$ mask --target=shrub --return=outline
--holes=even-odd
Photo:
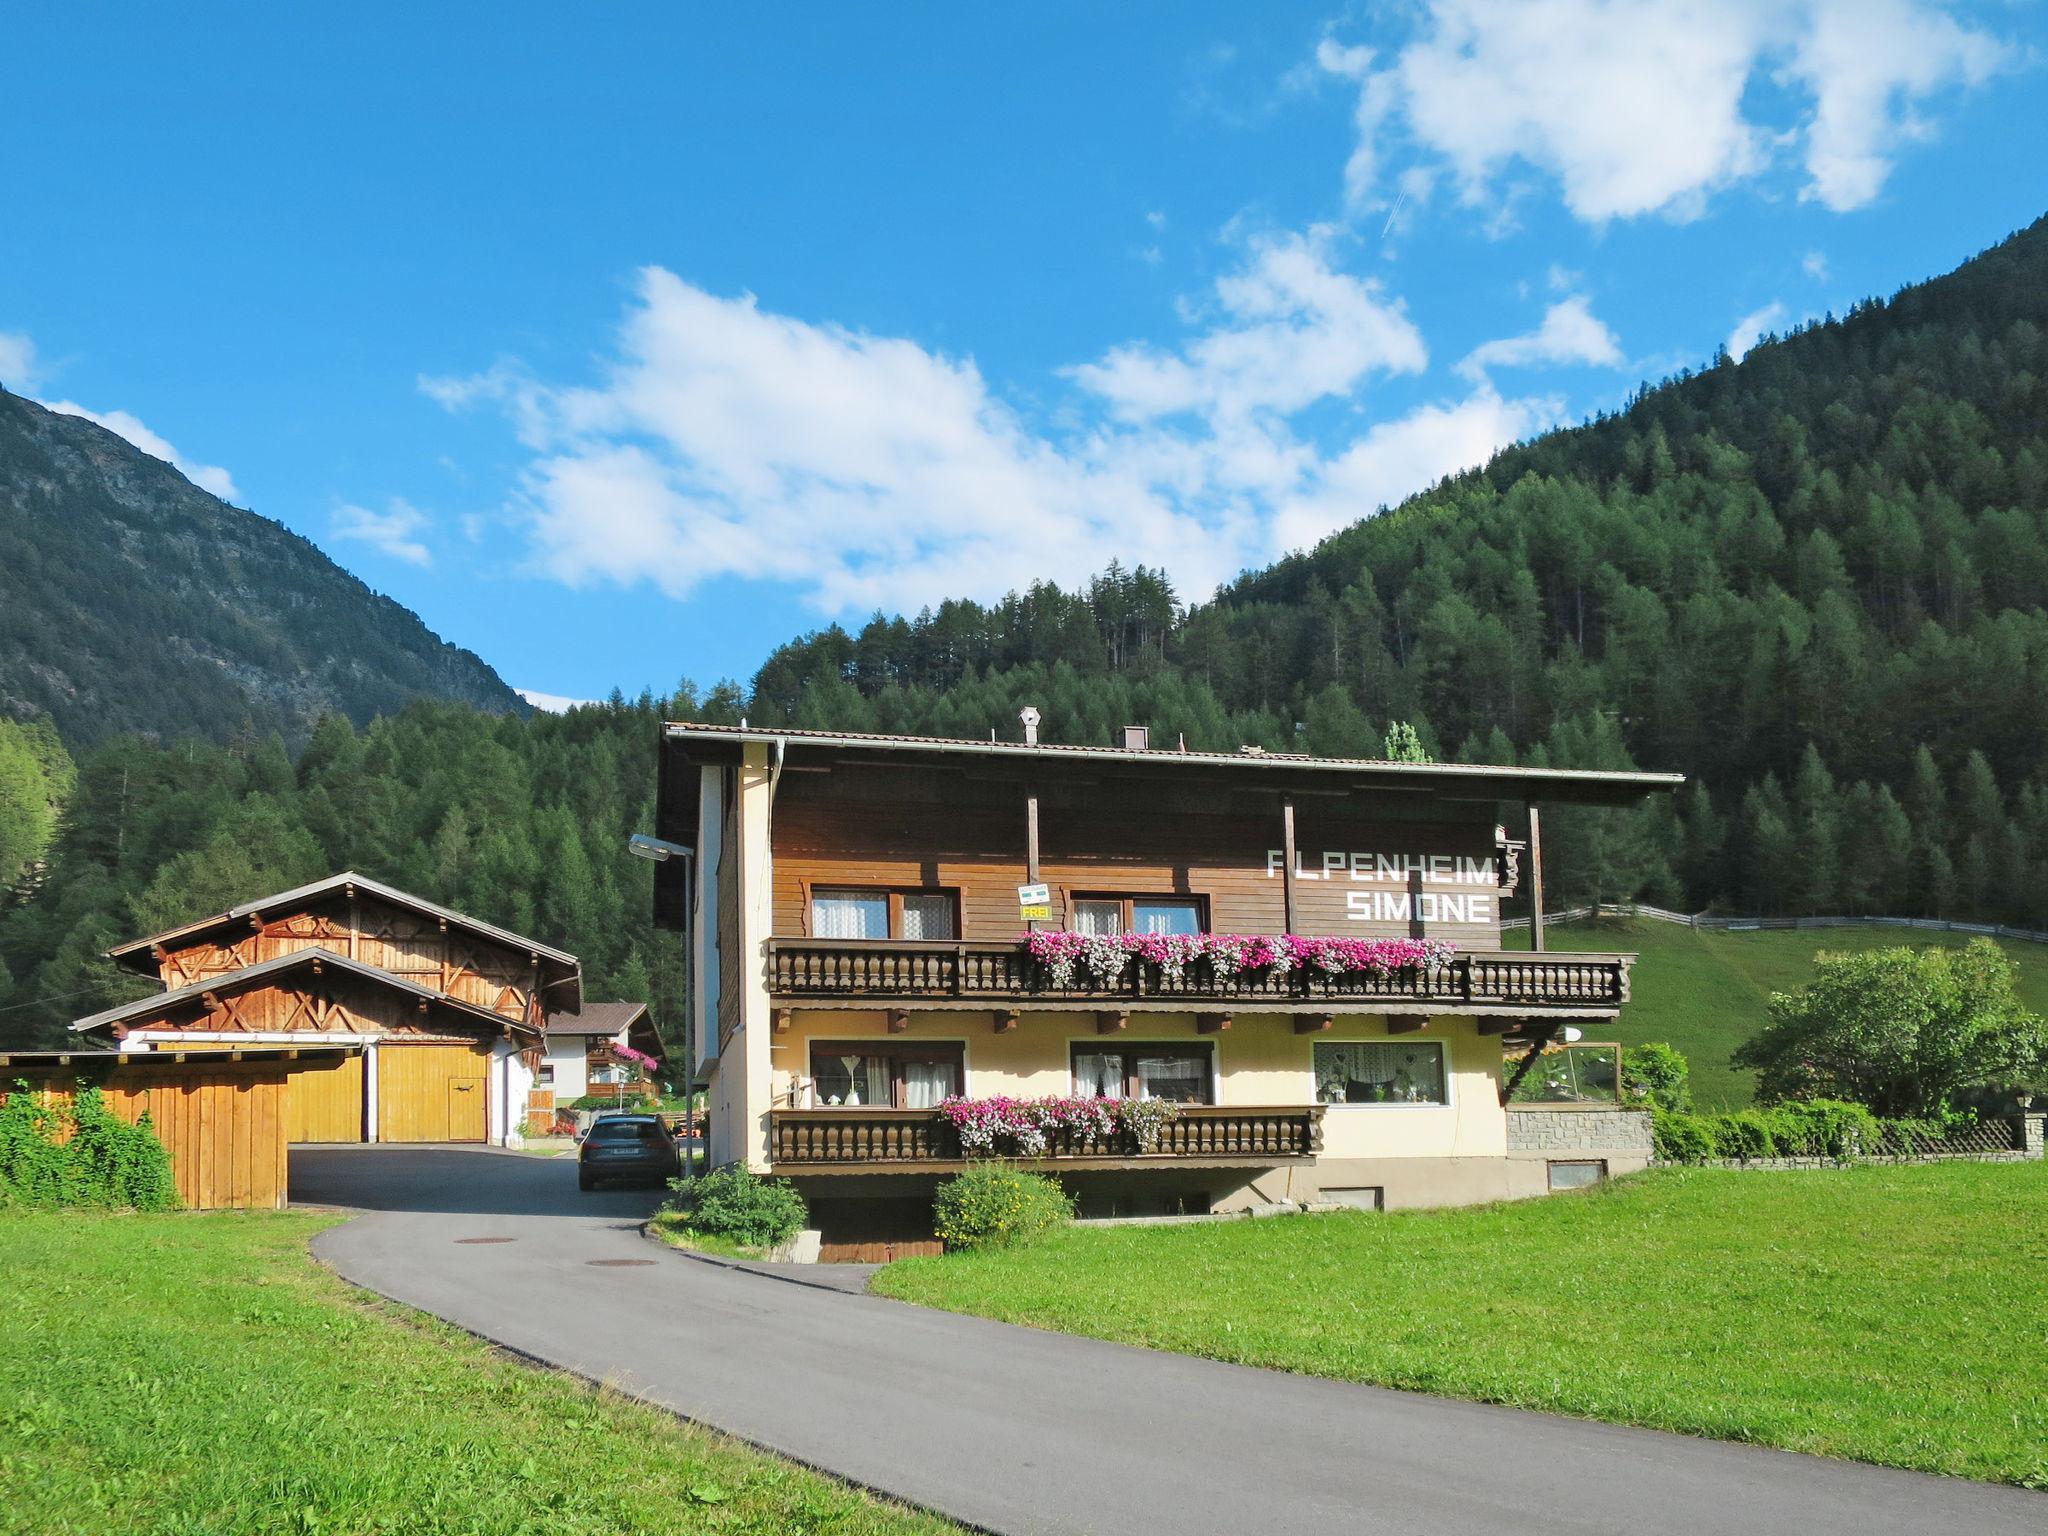
[[[1690,1115],[1694,1107],[1689,1086],[1689,1065],[1685,1057],[1673,1047],[1664,1043],[1647,1043],[1626,1048],[1623,1054],[1623,1097],[1630,1103],[1645,1103],[1656,1110]]]
[[[147,1211],[175,1210],[180,1205],[169,1156],[146,1114],[132,1126],[109,1111],[98,1088],[80,1088],[68,1108],[57,1106],[19,1082],[0,1108],[0,1204],[40,1207],[127,1207]]]
[[[61,1113],[25,1082],[17,1081],[0,1106],[0,1204],[44,1208],[57,1206],[61,1201],[66,1158],[62,1144],[64,1122]]]
[[[1866,1107],[1833,1099],[1785,1103],[1770,1112],[1779,1155],[1848,1159],[1881,1151],[1882,1124]]]
[[[130,1207],[148,1212],[175,1209],[179,1204],[169,1158],[146,1113],[134,1126],[108,1111],[97,1087],[78,1091],[70,1113],[71,1135],[64,1148],[66,1159],[63,1203],[68,1205]]]
[[[2034,1083],[2048,1073],[2048,1027],[2021,1004],[2015,990],[2016,966],[1994,942],[1980,937],[1961,950],[1890,948],[1851,954],[1822,953],[1815,958],[1815,979],[1797,992],[1771,995],[1771,1024],[1733,1053],[1734,1066],[1757,1068],[1759,1095],[1766,1102],[1826,1097],[1863,1104],[1882,1115],[1943,1117],[1965,1093]]]
[[[772,1249],[794,1238],[807,1224],[808,1212],[804,1199],[787,1180],[758,1176],[740,1164],[697,1176],[669,1181],[674,1194],[668,1207],[686,1231],[717,1237],[749,1247]]]
[[[935,1232],[948,1249],[967,1250],[1021,1246],[1034,1242],[1050,1230],[1073,1218],[1073,1202],[1055,1180],[995,1162],[978,1163],[940,1185],[935,1200]]]
[[[1772,1157],[1779,1155],[1772,1117],[1767,1113],[1754,1110],[1746,1110],[1712,1117],[1712,1132],[1718,1156],[1748,1161]]]
[[[1716,1143],[1708,1117],[1679,1113],[1656,1112],[1652,1118],[1654,1155],[1661,1161],[1679,1163],[1707,1161],[1717,1155]]]

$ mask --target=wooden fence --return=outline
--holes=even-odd
[[[1986,936],[2048,945],[2048,932],[1997,924],[1980,924],[1940,919],[1881,916],[1828,915],[1796,917],[1756,917],[1701,913],[1689,914],[1638,903],[1602,903],[1545,912],[1545,924],[1561,924],[1605,917],[1633,917],[1709,930],[1740,931],[1822,930],[1850,926],[1874,926]],[[1503,919],[1499,926],[1504,930],[1528,929],[1529,917]]]

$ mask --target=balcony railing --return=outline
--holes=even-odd
[[[1219,978],[1207,960],[1194,961],[1177,977],[1134,957],[1116,985],[1104,987],[1080,967],[1066,987],[1055,986],[1046,968],[1017,943],[782,938],[769,941],[769,990],[777,999],[810,1000],[977,999],[989,1002],[1070,1000],[1081,1006],[1124,1001],[1168,1001],[1190,1004],[1258,1003],[1307,1006],[1348,1001],[1456,1009],[1461,1006],[1612,1011],[1628,1003],[1631,955],[1465,951],[1440,964],[1381,975],[1367,972],[1331,975],[1307,968],[1276,974],[1263,970]]]
[[[1142,1151],[1120,1140],[1099,1141],[1056,1134],[1044,1157],[1014,1160],[1026,1166],[1127,1167],[1189,1163],[1265,1165],[1310,1157],[1321,1149],[1322,1105],[1259,1108],[1189,1105],[1161,1128],[1155,1146]],[[770,1157],[777,1169],[958,1163],[963,1157],[953,1129],[931,1110],[835,1107],[809,1110],[790,1109],[770,1111]]]

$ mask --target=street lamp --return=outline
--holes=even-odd
[[[629,852],[636,856],[656,862],[665,862],[674,857],[691,857],[694,853],[694,848],[646,834],[635,833],[629,837]]]

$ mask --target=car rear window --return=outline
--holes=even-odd
[[[662,1135],[661,1127],[656,1122],[611,1120],[597,1122],[589,1133],[589,1139],[601,1141],[659,1140]]]

